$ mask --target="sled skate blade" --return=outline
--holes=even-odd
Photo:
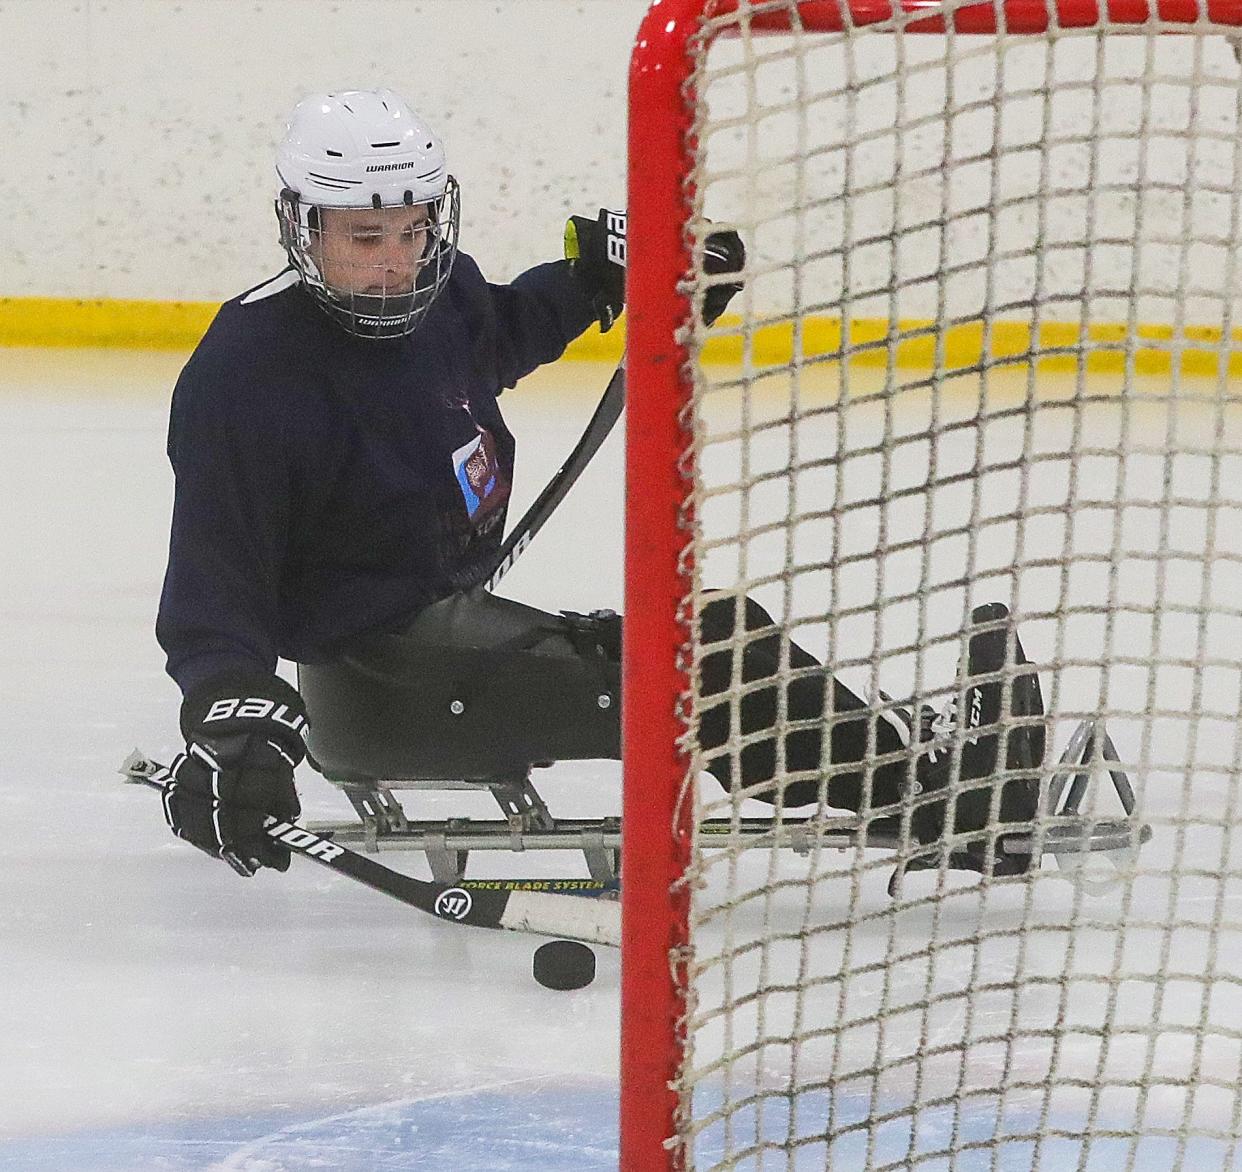
[[[1151,828],[1137,819],[1135,792],[1103,720],[1082,720],[1073,733],[1048,784],[1042,835],[1042,849],[1051,855],[1063,876],[1093,894],[1111,890],[1133,871],[1142,844],[1151,839]],[[1105,807],[1114,800],[1119,808],[1110,813]]]

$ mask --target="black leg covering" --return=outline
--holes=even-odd
[[[368,637],[334,663],[299,665],[299,687],[309,711],[311,755],[328,776],[341,780],[491,779],[524,771],[533,764],[572,759],[620,757],[620,665],[609,649],[617,637],[604,631],[620,620],[585,616],[556,616],[479,590],[448,598],[426,609],[403,632]],[[592,623],[604,630],[599,639],[590,638]]]
[[[400,633],[371,636],[333,663],[299,665],[299,687],[310,715],[310,754],[327,775],[339,780],[489,779],[524,771],[534,763],[620,756],[620,618],[610,613],[555,615],[477,590],[433,604]],[[730,641],[739,625],[750,635],[741,653],[742,681],[774,680],[746,695],[737,706],[709,699],[732,687],[733,649],[710,652],[703,661],[702,746],[709,751],[726,745],[736,709],[741,735],[752,735],[777,724],[778,688],[785,688],[788,719],[822,721],[830,678],[816,659],[794,643],[788,649],[790,667],[810,670],[780,684],[781,635],[769,614],[753,600],[722,595],[708,601],[702,612],[703,640],[709,643]],[[831,763],[838,766],[864,760],[873,718],[866,704],[840,682],[832,679]],[[750,788],[775,778],[777,737],[754,739],[740,753],[741,783]],[[820,773],[823,727],[814,725],[786,735],[784,749],[788,769]],[[829,776],[825,800],[832,806],[858,811],[863,799],[863,773],[849,770]],[[873,771],[872,805],[897,803],[909,767],[904,761]],[[819,778],[790,783],[783,796],[760,790],[754,795],[794,807],[819,801]],[[875,721],[874,752],[893,753],[903,748],[899,735],[884,720]],[[731,756],[720,752],[707,767],[726,789],[731,785]],[[858,719],[840,721],[840,714],[858,712]]]
[[[831,711],[836,719],[830,734],[830,762],[835,766],[861,761],[867,756],[870,725],[875,721],[874,753],[895,753],[904,747],[900,735],[883,719],[876,720],[861,699],[836,679],[830,680],[819,661],[792,641],[788,647],[788,665],[800,673],[782,682],[781,632],[764,608],[752,600],[724,594],[707,602],[701,613],[702,641],[707,644],[734,640],[740,626],[748,635],[741,652],[740,678],[743,683],[771,679],[773,683],[747,692],[736,706],[726,699],[712,705],[709,698],[732,688],[735,645],[705,655],[702,666],[702,711],[699,743],[707,751],[726,745],[736,711],[738,735],[752,734],[777,724],[781,689],[788,721],[821,721],[825,714],[828,684],[832,686]],[[818,802],[821,786],[826,784],[825,801],[831,806],[857,811],[863,806],[864,777],[860,771],[833,772],[823,784],[818,778],[794,781],[785,788],[783,799],[773,791],[759,791],[750,796],[795,807]],[[818,773],[824,766],[822,726],[813,725],[784,736],[785,769]],[[754,740],[741,750],[738,763],[741,783],[748,787],[772,780],[776,773],[777,737]],[[902,761],[873,770],[871,802],[872,807],[897,803],[910,766]],[[732,756],[726,753],[709,759],[708,769],[726,789],[731,787]],[[840,715],[858,711],[859,718],[840,720]]]

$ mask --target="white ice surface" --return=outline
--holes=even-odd
[[[600,948],[595,984],[571,995],[543,990],[529,973],[536,938],[454,928],[305,864],[245,881],[168,835],[153,794],[121,785],[116,768],[135,744],[164,759],[176,749],[178,695],[151,634],[165,559],[172,484],[164,449],[168,395],[184,355],[0,350],[0,835],[0,1168],[81,1170],[222,1167],[268,1172],[285,1167],[607,1167],[614,1160],[618,1014],[618,954]],[[618,433],[505,586],[534,604],[582,609],[620,604],[620,446]],[[505,404],[520,446],[515,516],[571,446],[611,371],[575,364],[528,380]],[[548,772],[543,790],[553,809],[570,815],[619,810],[619,769],[604,764]],[[370,1134],[379,1106],[418,1115],[408,1147],[393,1138],[395,1164],[345,1162],[340,1119],[360,1110],[359,1135]],[[326,1162],[280,1154],[293,1141],[262,1136],[335,1118]],[[306,770],[298,778],[308,818],[352,818],[344,797]],[[487,814],[491,799],[450,794],[414,797],[407,804],[422,814]],[[427,1138],[445,1107],[411,1108],[422,1101],[450,1104],[453,1163]],[[586,873],[581,859],[530,856],[521,873]],[[509,860],[478,857],[471,873],[514,873]],[[429,873],[415,856],[385,856],[419,875]],[[578,1111],[577,1127],[557,1127],[557,1111]]]
[[[583,1171],[615,1167],[618,971],[616,952],[598,948],[598,977],[589,989],[566,995],[542,990],[529,976],[534,939],[449,927],[307,865],[245,882],[168,835],[152,794],[122,787],[114,771],[135,743],[163,759],[176,750],[177,696],[152,635],[166,545],[172,481],[163,452],[167,399],[181,355],[0,350],[0,834],[0,1168],[29,1172],[134,1172],[151,1169],[281,1172],[284,1168]],[[621,607],[621,449],[616,435],[505,584],[507,594],[550,608]],[[518,443],[515,518],[574,443],[611,371],[570,364],[535,376],[504,401]],[[559,767],[540,776],[553,811],[576,816],[619,810],[618,767],[605,763]],[[1217,1084],[1203,1108],[1228,1107],[1240,1048],[1227,1041],[1198,1057]],[[301,772],[301,796],[309,819],[349,818],[346,800],[310,771]],[[1220,1167],[1221,1144],[1207,1150],[1148,1147],[1133,1167]],[[407,794],[406,805],[424,816],[489,813],[487,798]],[[1115,947],[1104,923],[1076,940],[1080,969],[1109,968]],[[813,919],[843,916],[848,895],[828,874],[841,860],[822,866]],[[1013,888],[998,890],[985,911],[993,931],[1027,915]],[[915,947],[930,931],[926,905],[895,920],[895,941]],[[531,855],[519,862],[522,873],[585,873],[580,860]],[[1005,1017],[1013,1000],[1002,989],[969,1010],[981,1026]],[[949,1001],[926,1023],[937,1037],[959,1028],[962,1006]],[[939,927],[972,933],[971,904],[946,904]],[[951,989],[970,981],[970,958],[956,970],[942,953],[935,977]],[[1062,1050],[1063,1070],[1094,1071],[1098,1049]],[[778,1153],[762,1167],[823,1167],[823,1148],[809,1147],[790,1165]],[[939,1119],[931,1112],[920,1126],[987,1130],[983,1116]],[[1040,1167],[1075,1166],[1081,1152],[1052,1142]],[[891,940],[882,927],[853,941],[860,953],[883,955]],[[889,1023],[893,1046],[915,1049],[923,1025]],[[478,855],[472,873],[514,874],[514,859]],[[780,1078],[780,1047],[758,1050],[755,1072]],[[897,994],[924,971],[895,965],[886,979]],[[1235,987],[1219,990],[1212,1019],[1241,1003]],[[816,972],[829,976],[840,947],[816,949]],[[879,909],[886,872],[876,867],[865,879]],[[1022,1149],[996,1164],[979,1152],[979,1167],[1021,1168]],[[996,1079],[985,1053],[965,1085]],[[875,1154],[900,1150],[902,1135],[878,1135]],[[414,855],[384,858],[425,876],[425,865]],[[1038,904],[1056,924],[1069,895]],[[879,976],[854,984],[857,996],[878,995]],[[978,963],[1006,972],[1011,960],[982,953]],[[1045,1057],[1037,1047],[1017,1055],[1038,1070]],[[767,1128],[784,1133],[779,1108],[768,1107]],[[1091,1169],[1108,1167],[1109,1149],[1097,1146]],[[1167,825],[1152,857],[1163,858],[1172,840]],[[1092,1002],[1076,995],[1070,1010],[1091,1016]],[[806,1120],[823,1110],[808,1099],[798,1104]],[[860,1167],[863,1148],[837,1150]],[[807,869],[791,857],[781,874]],[[855,1110],[845,1092],[840,1118]]]

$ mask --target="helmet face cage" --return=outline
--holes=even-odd
[[[376,196],[374,210],[382,212],[423,207],[427,209],[426,227],[411,240],[411,248],[421,234],[421,254],[412,262],[410,287],[387,288],[391,280],[386,258],[372,259],[364,249],[344,264],[349,274],[349,287],[330,283],[332,264],[324,262],[326,247],[324,213],[336,211],[355,216],[366,216],[367,208],[303,202],[298,193],[286,187],[275,202],[283,247],[308,292],[332,319],[354,336],[369,339],[397,338],[413,333],[449,279],[456,254],[460,216],[459,186],[451,175],[446,177],[444,192],[433,200],[416,203],[408,191],[402,204],[379,204]]]

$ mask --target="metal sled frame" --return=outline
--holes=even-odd
[[[366,784],[330,777],[347,794],[359,817],[359,823],[311,823],[307,828],[362,851],[415,850],[425,853],[435,882],[451,884],[463,879],[471,851],[578,850],[583,854],[591,879],[610,883],[618,878],[621,840],[621,819],[555,819],[525,773],[486,782],[396,780]],[[1151,836],[1151,828],[1137,820],[1135,793],[1102,720],[1088,720],[1078,724],[1049,782],[1044,815],[1035,830],[1000,835],[999,849],[1009,855],[1050,854],[1067,872],[1076,869],[1089,854],[1101,853],[1119,870]],[[697,826],[704,847],[711,849],[712,840],[741,837],[743,848],[787,848],[804,855],[815,849],[853,849],[861,845],[897,852],[902,845],[898,833],[866,826],[850,815],[830,818],[783,818],[707,819]],[[393,793],[395,789],[491,791],[504,813],[503,820],[462,818],[433,821],[411,820]],[[1101,766],[1109,778],[1124,817],[1096,818],[1082,814],[1082,805]]]

